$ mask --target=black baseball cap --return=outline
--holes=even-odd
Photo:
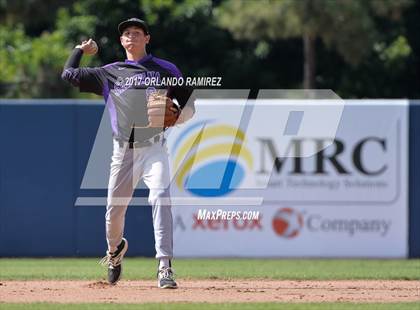
[[[137,18],[131,18],[121,22],[118,26],[118,30],[121,35],[124,31],[127,28],[131,26],[136,26],[142,29],[147,36],[149,33],[148,27],[145,21],[142,20]]]

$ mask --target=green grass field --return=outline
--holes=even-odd
[[[179,279],[234,279],[238,278],[251,279],[308,280],[380,279],[407,280],[420,280],[420,260],[381,260],[301,259],[176,259],[173,264]],[[0,263],[0,280],[41,280],[45,279],[64,280],[98,280],[105,279],[106,270],[98,264],[99,259],[85,258],[74,258],[23,259],[1,258]],[[245,303],[211,304],[204,303],[196,304],[174,303],[176,304],[143,304],[141,309],[195,309],[199,307],[205,309],[296,309],[389,309],[420,309],[420,303],[370,304],[330,303],[295,304],[291,303],[267,303],[249,304]],[[124,279],[140,280],[145,279],[155,279],[156,260],[147,258],[125,258],[124,263]],[[57,309],[115,309],[115,305],[109,304],[75,304],[61,305],[44,303],[30,304],[0,304],[0,309]],[[138,309],[138,305],[118,304],[118,310],[129,309]]]
[[[195,279],[203,279],[263,278],[285,280],[327,280],[350,279],[369,279],[420,280],[420,260],[369,260],[303,259],[178,259],[173,262],[178,278]],[[57,280],[92,280],[104,278],[106,270],[98,264],[99,259],[86,258],[68,259],[55,258],[43,259],[15,259],[1,258],[0,263],[0,280],[52,279]],[[124,279],[155,279],[157,265],[156,260],[148,258],[125,258],[124,263]]]

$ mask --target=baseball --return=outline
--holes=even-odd
[[[75,47],[83,50],[84,54],[91,55],[95,55],[98,51],[98,46],[96,42],[94,40],[90,39],[88,41],[84,41],[80,44]]]
[[[93,40],[91,40],[89,44],[89,53],[87,54],[93,55],[97,53],[98,51],[98,47],[97,43]]]

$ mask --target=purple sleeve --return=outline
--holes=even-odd
[[[79,87],[81,92],[91,92],[102,96],[103,91],[103,87],[105,82],[104,75],[102,68],[97,67],[93,68],[85,67],[79,68],[79,64],[83,53],[83,51],[79,49],[75,49],[65,64],[64,69],[61,75],[62,79],[70,83],[74,86]]]
[[[101,68],[91,68],[85,67],[87,68],[69,68],[64,71],[63,75],[66,76],[62,79],[69,81],[73,86],[79,87],[81,92],[91,92],[102,96],[104,83],[102,76]]]

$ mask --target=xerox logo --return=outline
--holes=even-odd
[[[302,214],[290,208],[282,208],[276,212],[273,218],[272,223],[272,227],[276,234],[282,237],[287,238],[293,238],[297,236],[302,228],[304,223]]]
[[[308,232],[316,234],[318,233],[335,234],[345,234],[351,237],[362,234],[376,234],[384,238],[388,233],[391,227],[392,221],[385,219],[376,219],[335,217],[312,213],[300,212],[290,208],[282,208],[275,213],[273,217],[272,224],[273,230],[278,236],[291,239],[290,238],[297,237],[303,228]]]

